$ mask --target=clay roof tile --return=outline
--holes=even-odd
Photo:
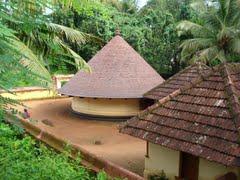
[[[159,84],[165,80],[132,48],[120,35],[120,32],[117,32],[116,36],[107,43],[88,63],[92,69],[92,73],[80,71],[68,82],[59,90],[59,93],[71,96],[88,97],[111,98],[141,98],[145,92]]]
[[[230,63],[217,66],[204,74],[199,74],[191,83],[184,86],[177,91],[172,92],[166,97],[161,99],[155,104],[136,117],[133,125],[130,119],[119,131],[139,138],[143,138],[137,134],[138,131],[144,132],[153,135],[144,137],[145,140],[173,149],[186,152],[197,156],[229,166],[233,166],[240,167],[240,100],[239,102],[240,95],[238,87],[240,76],[240,63]],[[125,129],[131,129],[130,133],[126,132]],[[141,122],[146,122],[140,126]],[[178,78],[177,74],[174,78]]]
[[[181,89],[182,87],[186,87],[187,85],[191,86],[191,83],[201,76],[203,76],[209,72],[210,72],[211,68],[210,68],[204,64],[199,62],[196,63],[188,67],[171,77],[167,80],[165,82],[161,83],[157,86],[145,93],[144,96],[146,98],[158,100],[172,93],[177,90]]]

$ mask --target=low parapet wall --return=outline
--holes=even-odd
[[[10,98],[16,100],[27,100],[38,99],[42,99],[58,97],[60,96],[53,90],[52,89],[48,89],[40,87],[22,87],[24,88],[19,88],[11,89],[10,92],[8,92],[1,90],[0,92],[1,96],[5,97],[6,98]]]
[[[130,180],[143,180],[143,177],[140,176],[134,173],[115,164],[105,159],[99,157],[87,151],[79,146],[75,144],[68,143],[67,141],[56,136],[45,131],[42,131],[40,128],[33,124],[25,120],[21,119],[20,121],[27,132],[32,135],[39,140],[47,144],[55,149],[59,151],[63,151],[66,146],[67,145],[71,147],[71,158],[75,158],[79,151],[82,158],[82,164],[91,169],[97,172],[101,170],[104,170],[109,176],[114,177],[126,178]]]
[[[6,98],[10,98],[16,100],[31,100],[40,99],[57,98],[62,97],[61,95],[57,93],[57,90],[62,87],[62,82],[66,82],[70,80],[73,76],[72,74],[68,75],[57,75],[53,76],[52,81],[53,79],[53,87],[48,89],[47,88],[39,87],[33,86],[35,87],[22,87],[11,89],[10,88],[9,92],[0,89],[0,95]]]

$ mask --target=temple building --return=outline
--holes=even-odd
[[[151,177],[161,175],[161,171],[165,173],[168,179],[173,180],[181,180],[185,179],[194,180],[235,180],[240,179],[240,82],[240,63],[235,63],[227,64],[225,63],[217,66],[203,74],[199,74],[193,81],[171,92],[168,92],[165,97],[161,98],[163,92],[160,88],[159,94],[155,91],[154,95],[147,94],[155,99],[159,98],[155,104],[147,108],[136,116],[124,123],[120,129],[120,132],[142,139],[146,142],[145,168],[144,174],[147,179],[151,179]],[[178,78],[183,80],[189,76],[182,76],[181,73],[174,76],[172,79]],[[163,83],[164,87],[169,86],[167,81]]]
[[[164,79],[140,56],[120,35],[119,31],[117,31],[116,36],[109,41],[88,63],[92,69],[92,73],[80,71],[63,86],[59,91],[59,93],[72,97],[72,110],[83,115],[122,118],[133,116],[146,107],[148,103],[143,98],[143,94],[164,81]]]

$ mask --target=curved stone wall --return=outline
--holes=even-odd
[[[85,114],[96,116],[115,117],[124,117],[133,116],[137,114],[140,110],[140,99],[115,99],[95,98],[85,98],[73,97],[72,102],[72,107],[73,111],[80,113]]]

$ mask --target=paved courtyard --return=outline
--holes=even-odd
[[[29,111],[31,114],[32,119],[38,120],[38,126],[49,132],[54,134],[59,137],[69,140],[71,142],[79,145],[90,152],[107,159],[113,162],[141,175],[143,174],[144,162],[145,146],[145,142],[141,140],[119,133],[117,128],[120,123],[114,122],[104,121],[90,120],[86,118],[83,118],[71,112],[70,106],[71,104],[71,98],[67,98],[63,99],[44,100],[32,101],[27,101],[23,103],[29,107]],[[52,126],[47,125],[41,121],[43,120],[48,121]]]

